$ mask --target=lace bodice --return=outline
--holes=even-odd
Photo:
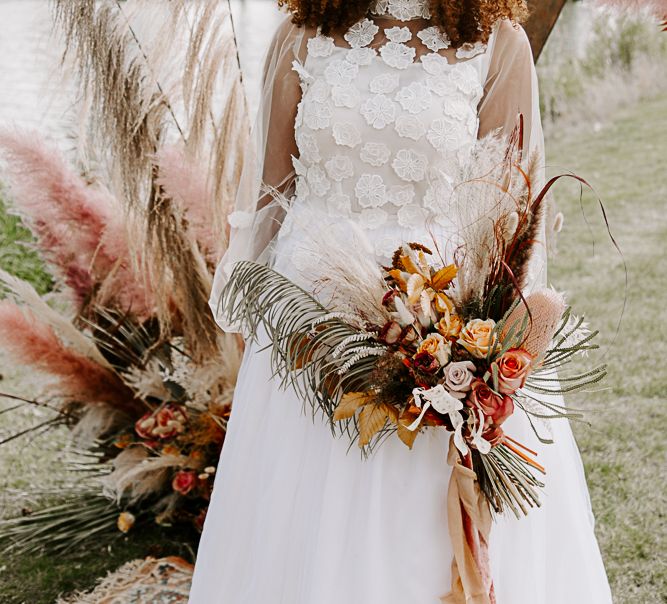
[[[453,50],[444,34],[436,27],[383,26],[383,20],[365,18],[350,28],[339,41],[319,33],[308,41],[305,61],[292,64],[300,79],[303,94],[294,123],[299,154],[292,159],[297,177],[294,204],[306,203],[324,208],[329,215],[351,218],[368,232],[389,225],[413,229],[448,219],[441,206],[459,166],[464,162],[477,136],[478,127],[477,106],[482,96],[484,76],[481,58],[487,46],[479,44]],[[374,237],[379,255],[386,256],[396,241],[387,241],[387,249]],[[405,16],[412,14],[407,7],[420,0],[405,0]]]

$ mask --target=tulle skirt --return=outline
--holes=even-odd
[[[452,550],[448,536],[446,498],[451,470],[446,461],[449,435],[442,429],[428,429],[418,437],[411,451],[396,438],[389,438],[366,460],[346,436],[335,438],[325,421],[305,407],[292,389],[281,389],[271,369],[267,337],[260,334],[259,340],[248,346],[238,380],[228,431],[199,548],[189,604],[437,604],[450,589]],[[581,459],[567,420],[550,421],[555,445],[541,445],[522,412],[517,411],[504,425],[506,433],[536,451],[548,472],[541,507],[520,520],[511,515],[496,518],[491,534],[490,557],[498,604],[609,604],[612,599],[594,531],[594,523]],[[293,268],[295,236],[288,237],[277,263],[287,273]]]
[[[431,429],[418,437],[412,452],[396,439],[388,439],[369,459],[362,459],[356,446],[350,449],[348,438],[334,438],[321,417],[312,418],[293,391],[278,389],[264,341],[249,346],[239,378],[231,419],[199,548],[189,604],[437,604],[450,587],[452,553],[447,529],[446,498],[450,469],[446,462],[448,436],[443,430]],[[552,421],[555,445],[539,446],[524,418],[517,413],[506,424],[506,432],[540,452],[539,460],[549,469],[542,507],[519,520],[509,516],[496,519],[491,536],[491,563],[498,604],[608,604],[611,596],[593,528],[593,519],[580,457],[567,421]]]

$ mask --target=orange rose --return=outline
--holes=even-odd
[[[524,386],[531,369],[533,358],[529,353],[522,349],[511,349],[504,354],[494,363],[498,369],[498,389],[501,394],[512,394]]]

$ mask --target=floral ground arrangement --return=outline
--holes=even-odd
[[[148,523],[179,528],[187,543],[196,544],[206,511],[230,411],[243,342],[217,330],[207,303],[214,269],[225,248],[226,206],[231,202],[240,171],[237,152],[247,136],[247,118],[228,13],[222,6],[193,8],[182,1],[163,6],[141,1],[127,3],[80,1],[54,2],[54,21],[66,44],[66,63],[77,77],[80,98],[76,104],[81,126],[67,155],[32,132],[0,131],[4,193],[34,238],[33,249],[44,262],[54,287],[41,296],[27,280],[0,270],[0,345],[7,360],[30,371],[32,396],[0,392],[12,406],[2,410],[5,417],[31,406],[41,414],[32,425],[9,431],[0,444],[35,438],[63,425],[70,430],[68,467],[78,479],[68,492],[43,492],[42,499],[56,503],[26,510],[23,515],[0,522],[0,546],[10,551],[67,550],[83,543],[104,543],[123,533],[134,534]],[[157,10],[161,15],[159,32],[150,22]],[[175,40],[167,49],[163,39]]]

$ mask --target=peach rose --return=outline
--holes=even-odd
[[[498,390],[503,394],[512,394],[524,386],[531,369],[533,358],[529,353],[522,349],[511,349],[504,354],[494,363],[498,369]]]
[[[500,425],[514,412],[514,402],[509,396],[496,394],[482,379],[477,379],[473,381],[467,398],[469,406],[480,409],[483,413],[493,424]]]
[[[422,341],[417,350],[418,353],[423,353],[425,352],[436,358],[440,366],[444,366],[449,362],[451,355],[451,346],[441,334],[437,333],[432,333]]]
[[[467,323],[465,327],[461,331],[458,343],[468,351],[473,356],[477,358],[485,358],[491,350],[496,348],[497,342],[497,335],[493,331],[496,325],[495,321],[491,319],[484,320],[478,319],[473,319]]]
[[[447,338],[451,337],[456,338],[460,335],[463,325],[461,318],[457,315],[446,310],[442,319],[436,324],[436,328],[440,334]]]

